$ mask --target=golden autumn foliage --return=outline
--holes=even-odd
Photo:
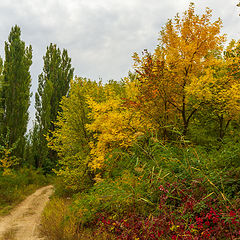
[[[187,132],[190,120],[197,109],[192,107],[191,103],[187,99],[185,88],[190,85],[193,79],[202,75],[204,68],[208,67],[214,64],[216,60],[216,53],[222,50],[222,45],[226,37],[220,35],[220,31],[222,24],[220,19],[211,23],[212,11],[207,8],[205,13],[201,16],[195,14],[194,4],[191,4],[188,10],[184,13],[182,19],[178,14],[173,20],[169,20],[160,33],[159,44],[153,55],[147,53],[141,58],[136,54],[134,55],[135,67],[139,75],[140,88],[145,89],[143,90],[145,97],[152,95],[154,99],[158,95],[161,100],[155,103],[156,109],[166,115],[173,111],[180,118],[181,126],[184,136]],[[165,117],[165,119],[170,117]]]
[[[213,112],[218,115],[223,115],[227,117],[225,118],[231,119],[235,118],[235,119],[239,117],[240,107],[239,103],[240,101],[240,84],[237,80],[236,82],[233,77],[227,75],[227,70],[223,62],[221,65],[220,62],[216,68],[211,68],[206,70],[204,75],[198,78],[193,79],[192,83],[186,89],[187,94],[189,99],[196,100],[195,105],[197,108],[201,104],[210,106]]]
[[[228,73],[229,75],[234,77],[237,81],[240,77],[240,67],[239,69],[240,63],[240,41],[238,41],[232,40],[228,46],[225,52],[224,53],[225,58],[228,63]]]
[[[10,175],[12,173],[11,169],[14,165],[18,164],[18,160],[19,161],[15,156],[12,156],[12,149],[6,148],[2,148],[0,151],[1,155],[0,164],[0,169],[3,170],[3,175]]]
[[[91,97],[88,98],[87,102],[91,110],[89,114],[90,119],[92,120],[90,124],[87,124],[87,129],[92,132],[95,140],[90,142],[91,149],[90,154],[92,159],[90,165],[93,170],[100,169],[104,167],[104,161],[109,153],[115,149],[121,148],[123,149],[127,149],[132,145],[139,135],[144,134],[147,128],[150,128],[150,123],[146,122],[144,117],[137,111],[133,111],[124,104],[125,103],[124,99],[119,96],[114,90],[110,84],[105,86],[105,100],[101,102],[97,102]],[[133,99],[137,89],[134,89],[135,85],[131,82],[127,82],[125,88],[125,93],[127,97]]]
[[[210,67],[205,69],[203,74],[199,77],[195,77],[190,85],[186,89],[187,96],[189,101],[193,102],[195,108],[202,106],[202,110],[211,111],[218,118],[219,124],[219,136],[221,140],[225,134],[224,132],[227,128],[231,120],[235,120],[239,119],[240,105],[240,82],[238,77],[239,73],[239,56],[232,53],[237,53],[233,49],[234,45],[232,41],[228,47],[225,53],[224,58],[220,58],[215,60],[215,64]]]
[[[168,127],[173,124],[174,115],[175,113],[173,107],[169,102],[171,94],[171,83],[168,79],[169,73],[165,67],[165,63],[164,56],[163,52],[158,50],[154,54],[150,54],[147,50],[145,50],[141,59],[135,52],[133,57],[134,61],[134,66],[137,73],[137,78],[133,80],[137,89],[138,95],[135,100],[137,104],[136,106],[148,119],[163,137],[164,139],[166,136],[166,132]]]
[[[76,190],[76,182],[83,182],[94,177],[95,181],[98,181],[99,176],[98,171],[104,168],[104,161],[109,153],[116,148],[128,149],[132,145],[139,135],[143,135],[145,131],[151,127],[151,124],[146,122],[144,117],[137,111],[132,111],[126,104],[124,96],[135,101],[137,90],[134,82],[127,82],[120,84],[112,81],[107,84],[103,85],[83,79],[75,79],[71,84],[71,89],[68,97],[63,97],[61,104],[62,112],[59,113],[58,119],[55,125],[55,130],[47,136],[48,146],[57,152],[59,157],[59,169],[55,171],[57,175],[62,176],[66,184],[71,189]]]
[[[5,136],[6,137],[1,136],[2,145],[0,145],[0,171],[3,171],[3,175],[11,175],[12,173],[12,168],[20,163],[19,162],[20,159],[16,157],[13,153],[13,152],[16,148],[18,143],[18,141],[13,144],[10,147],[9,138],[9,130]]]

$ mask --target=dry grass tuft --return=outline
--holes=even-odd
[[[13,228],[8,229],[6,232],[5,231],[2,237],[1,236],[0,240],[17,240],[15,234],[16,236],[16,233],[17,229]]]
[[[42,237],[47,240],[104,240],[108,240],[115,239],[106,233],[103,233],[99,231],[84,228],[79,231],[79,226],[77,217],[70,211],[69,207],[70,201],[59,198],[55,198],[51,199],[45,208],[42,215],[40,228],[39,228],[41,236]]]

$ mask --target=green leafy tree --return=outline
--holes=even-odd
[[[2,103],[2,97],[1,99],[2,93],[3,83],[4,79],[3,70],[3,61],[1,57],[0,58],[0,114],[4,113],[3,112]],[[0,119],[2,119],[2,115],[1,117]]]
[[[49,147],[58,153],[59,159],[58,163],[59,169],[56,171],[57,175],[62,177],[66,187],[75,191],[86,188],[91,182],[91,171],[89,167],[90,157],[89,159],[90,147],[90,143],[93,139],[93,134],[87,130],[86,125],[91,121],[89,117],[90,110],[87,101],[88,97],[93,97],[96,102],[102,101],[104,97],[103,87],[101,83],[97,83],[83,78],[75,78],[75,80],[71,81],[71,86],[68,97],[63,97],[61,104],[62,113],[60,111],[56,124],[55,122],[56,127],[47,138]]]
[[[25,144],[25,134],[27,129],[27,125],[29,116],[28,110],[30,103],[30,92],[31,82],[30,67],[32,63],[32,49],[31,45],[28,47],[25,46],[25,42],[21,40],[21,31],[19,26],[15,25],[11,30],[8,38],[8,42],[5,42],[5,58],[3,74],[2,96],[2,105],[3,111],[1,125],[1,131],[5,136],[9,129],[9,144],[11,147],[14,143],[18,142],[17,146],[14,150],[14,154],[18,157],[23,157],[24,148]]]
[[[35,150],[34,154],[37,167],[48,167],[52,168],[54,163],[56,159],[56,155],[54,151],[49,151],[45,137],[49,130],[54,131],[54,126],[53,122],[56,121],[57,115],[60,110],[59,104],[62,98],[62,97],[66,95],[69,89],[70,81],[73,77],[73,72],[74,70],[71,66],[71,59],[68,55],[67,50],[63,49],[62,54],[60,50],[55,44],[51,44],[47,49],[46,54],[43,58],[44,62],[43,72],[39,75],[38,84],[38,89],[35,98],[36,118],[36,122],[35,131],[38,131],[38,138],[34,132],[35,140],[34,139]]]

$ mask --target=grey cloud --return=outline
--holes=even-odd
[[[50,42],[56,43],[58,47],[67,49],[69,54],[72,59],[72,64],[75,69],[75,74],[97,80],[100,76],[105,82],[109,79],[114,79],[119,80],[126,75],[132,65],[132,61],[131,57],[134,51],[141,52],[144,48],[153,51],[157,44],[158,35],[162,27],[166,22],[168,18],[173,18],[177,12],[181,13],[186,10],[191,0],[148,0],[48,0],[10,0],[6,1],[2,0],[0,3],[0,55],[4,57],[4,44],[13,25],[17,24],[21,27],[22,33],[22,38],[28,46],[30,43],[33,47],[33,64],[31,68],[32,78],[32,92],[36,91],[37,85],[37,76],[42,70],[43,62],[42,58]],[[226,32],[230,38],[239,38],[239,32],[238,28],[240,19],[238,15],[240,11],[236,6],[238,0],[227,1],[225,0],[194,0],[197,12],[202,13],[207,5],[213,9],[213,18],[221,17],[224,24],[223,32]],[[30,111],[33,118],[34,109],[32,104]]]

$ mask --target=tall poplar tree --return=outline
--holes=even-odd
[[[38,84],[38,89],[35,98],[36,117],[35,136],[33,145],[34,149],[34,154],[35,162],[37,167],[51,167],[55,162],[56,155],[51,151],[49,151],[45,137],[49,130],[54,130],[54,126],[53,122],[56,121],[57,115],[60,110],[59,104],[62,97],[66,95],[69,89],[70,81],[73,77],[73,72],[74,70],[71,66],[71,59],[68,55],[67,50],[63,49],[62,53],[56,45],[51,43],[47,48],[46,54],[43,58],[44,62],[43,72],[39,75]],[[38,132],[37,136],[36,138],[36,132]]]
[[[3,61],[1,57],[0,58],[0,114],[1,118],[0,116],[0,122],[2,118],[1,114],[3,113],[2,102],[2,91],[4,78],[3,75]]]
[[[31,45],[28,47],[25,46],[25,42],[21,40],[21,31],[19,26],[15,25],[11,30],[8,38],[8,42],[5,42],[5,58],[3,74],[2,98],[2,102],[3,114],[1,124],[1,129],[3,134],[6,135],[9,130],[9,146],[17,142],[18,143],[14,153],[18,157],[23,157],[24,148],[25,144],[25,133],[26,133],[29,115],[28,110],[30,103],[30,92],[31,82],[30,67],[32,63],[32,49]]]

